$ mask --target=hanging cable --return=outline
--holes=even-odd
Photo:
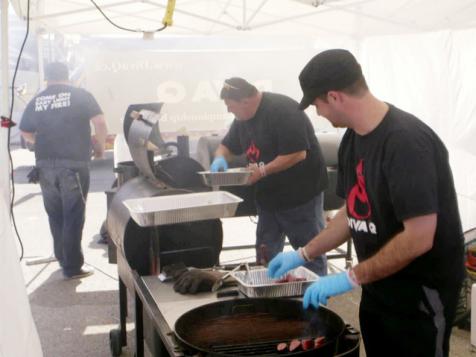
[[[23,259],[24,253],[24,249],[22,241],[17,228],[13,207],[14,207],[15,190],[14,177],[13,160],[11,152],[11,129],[15,124],[11,120],[13,115],[15,95],[15,85],[16,77],[21,59],[24,48],[29,35],[30,15],[30,0],[28,0],[27,3],[26,28],[26,32],[18,55],[12,80],[11,89],[11,104],[9,114],[10,125],[8,125],[7,144],[7,148],[9,160],[10,170],[11,193],[10,208],[10,214],[16,235],[21,248],[20,261]]]
[[[173,13],[175,8],[175,0],[169,0],[167,5],[166,12],[162,21],[163,26],[154,30],[146,30],[126,28],[115,23],[108,17],[100,7],[94,0],[89,0],[97,9],[103,16],[107,21],[117,28],[126,31],[140,33],[150,33],[159,32],[172,25],[173,21],[172,20]]]

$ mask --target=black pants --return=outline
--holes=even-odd
[[[425,287],[421,288],[421,299],[418,304],[411,306],[400,306],[396,309],[384,306],[363,291],[359,315],[361,330],[367,357],[393,356],[406,357],[444,357],[449,356],[449,341],[457,303],[459,295],[460,285],[453,288],[444,289],[443,293]]]
[[[85,220],[86,199],[89,188],[90,177],[88,168],[82,168],[42,167],[40,170],[40,183],[43,199],[45,209],[48,215],[50,228],[53,238],[55,256],[63,270],[64,276],[70,276],[78,273],[84,263],[84,259],[81,247],[82,232]]]

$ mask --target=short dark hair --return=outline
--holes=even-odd
[[[258,91],[256,87],[244,79],[237,77],[233,77],[225,80],[222,88],[220,94],[220,99],[229,99],[237,101],[256,95]]]
[[[307,108],[316,98],[324,96],[331,90],[340,90],[350,94],[355,94],[360,93],[363,89],[367,90],[368,88],[359,63],[349,51],[342,49],[332,49],[320,53],[315,56],[308,62],[299,75],[299,79],[303,94],[299,107],[303,109]]]
[[[50,81],[67,81],[69,78],[69,73],[68,68],[66,64],[61,62],[52,62],[45,65],[45,80]]]
[[[363,94],[364,94],[364,92],[368,91],[368,86],[364,77],[362,75],[362,77],[358,79],[352,84],[344,88],[340,89],[340,91],[352,96],[359,96]],[[327,92],[317,96],[316,98],[320,98],[322,100],[326,102],[328,102],[327,97]]]

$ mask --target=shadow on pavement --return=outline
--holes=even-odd
[[[109,329],[117,328],[118,314],[118,303],[117,290],[94,290],[82,291],[81,284],[87,284],[84,280],[63,280],[61,271],[57,270],[51,274],[49,278],[30,295],[30,301],[33,314],[39,335],[42,342],[44,357],[109,356]]]

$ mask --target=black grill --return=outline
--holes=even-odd
[[[211,346],[209,350],[222,354],[238,356],[271,356],[278,355],[277,345],[284,341],[280,341],[275,341],[259,342],[248,344],[235,344],[219,345]],[[280,352],[279,355],[283,355]]]

